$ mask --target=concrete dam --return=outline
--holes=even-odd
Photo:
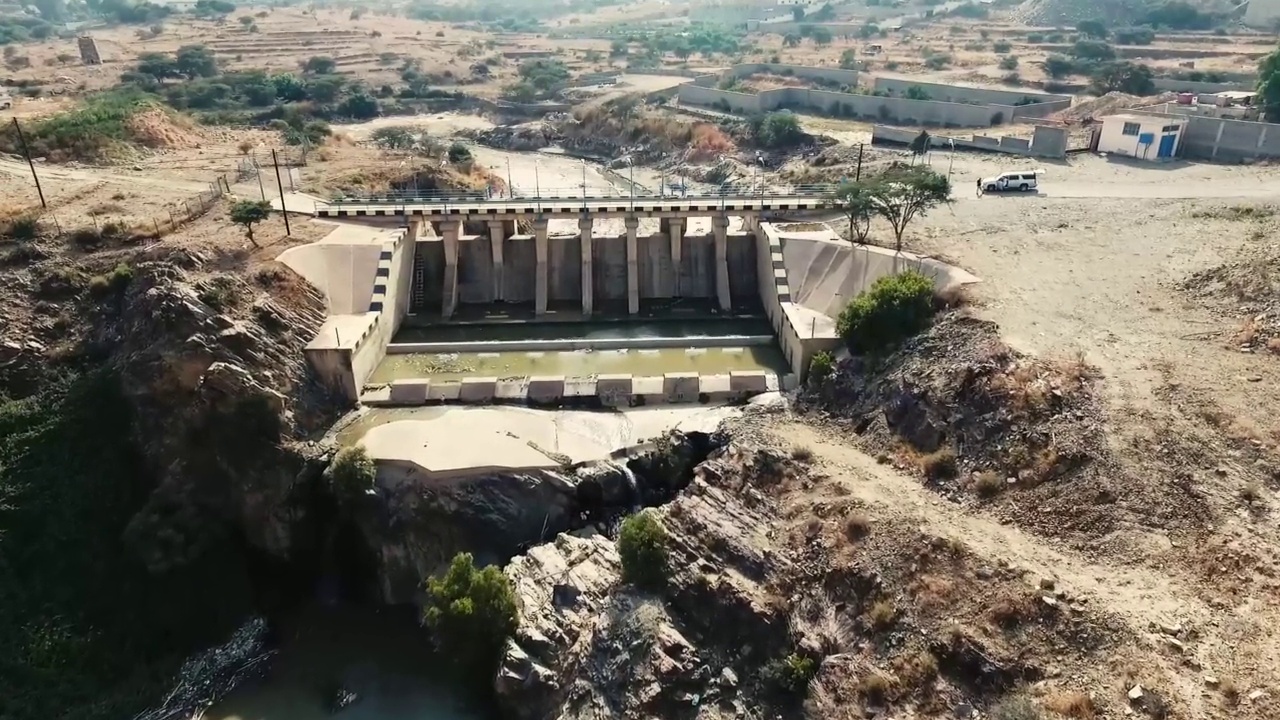
[[[503,403],[587,407],[736,400],[799,383],[814,353],[839,347],[828,306],[818,311],[793,301],[784,243],[849,256],[847,242],[786,236],[771,220],[830,212],[829,189],[774,194],[627,198],[369,199],[336,202],[317,207],[316,216],[341,221],[330,239],[289,250],[280,257],[327,293],[330,318],[307,349],[310,362],[333,390],[366,405],[419,405],[431,403]],[[839,265],[856,268],[860,284],[920,260],[872,249]],[[821,274],[807,269],[802,278],[812,286]]]

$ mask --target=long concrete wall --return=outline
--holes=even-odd
[[[755,244],[757,267],[758,292],[761,302],[778,338],[780,346],[797,382],[804,382],[813,355],[824,350],[833,351],[841,345],[840,339],[831,332],[815,333],[813,325],[804,323],[803,309],[792,301],[780,236],[772,224],[760,223]]]
[[[831,67],[809,66],[774,63],[747,63],[733,66],[726,74],[730,78],[741,78],[762,73],[769,73],[843,85],[856,86],[860,74],[855,70]]]
[[[889,97],[881,97],[793,87],[767,90],[755,95],[686,84],[679,87],[678,97],[681,104],[707,107],[745,114],[751,114],[782,109],[812,110],[839,117],[860,118],[911,125],[954,127],[988,127],[1012,119],[1013,107],[997,107]]]
[[[1006,121],[1019,117],[1042,117],[1071,107],[1073,100],[1072,96],[1046,93],[988,89],[965,86],[924,82],[901,78],[875,77],[874,89],[891,93],[894,97],[901,97],[912,87],[919,87],[930,99],[954,103],[977,104],[991,106],[1001,106],[999,110],[1005,112]],[[1026,105],[1027,99],[1035,102]],[[1005,106],[1013,109],[1004,110]]]
[[[1032,140],[1008,136],[990,136],[974,134],[968,138],[930,135],[930,146],[935,149],[948,149],[952,143],[958,148],[983,150],[1028,156],[1060,159],[1065,157],[1068,142],[1066,129],[1039,126],[1034,129]],[[918,135],[919,131],[878,125],[874,125],[872,133],[872,144],[909,145]]]
[[[1220,83],[1212,82],[1180,80],[1171,78],[1154,78],[1153,83],[1157,92],[1181,92],[1204,93],[1217,93],[1227,91],[1253,91],[1256,87],[1256,80],[1252,82],[1224,82]]]

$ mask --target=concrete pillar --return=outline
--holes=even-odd
[[[593,312],[593,284],[594,280],[592,264],[593,256],[593,221],[591,217],[585,216],[579,219],[581,259],[581,282],[582,314],[589,317]]]
[[[507,236],[505,232],[504,222],[499,220],[489,220],[488,224],[491,247],[492,265],[493,297],[494,301],[502,301],[504,292],[504,267],[503,252],[504,242]]]
[[[721,310],[727,312],[731,310],[731,301],[727,255],[727,238],[728,216],[724,215],[712,216],[712,226],[714,237],[716,277],[716,292],[719,306]]]
[[[668,218],[662,220],[663,230],[669,237],[673,276],[673,297],[682,297],[680,282],[682,259],[682,252],[683,238],[686,222],[684,218]]]
[[[543,315],[547,312],[548,289],[548,221],[544,218],[534,219],[533,225],[535,240],[536,263],[535,278],[535,311],[537,315]]]
[[[461,223],[457,221],[447,221],[439,223],[439,228],[443,242],[445,262],[442,298],[442,315],[444,319],[449,319],[455,310],[457,303],[457,278],[458,270],[459,238],[461,230]]]
[[[624,219],[626,234],[627,278],[628,288],[628,312],[633,315],[639,314],[639,298],[640,294],[638,270],[638,242],[637,238],[638,218],[631,216]]]

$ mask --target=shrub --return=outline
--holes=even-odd
[[[39,219],[36,215],[22,215],[6,221],[0,232],[0,236],[17,241],[28,241],[36,239],[41,231]]]
[[[783,658],[770,662],[764,669],[764,678],[766,683],[783,692],[793,694],[800,694],[806,691],[817,671],[817,663],[811,658],[792,653]]]
[[[973,482],[973,489],[980,496],[986,498],[993,497],[1001,492],[1004,488],[1005,483],[1001,478],[999,474],[993,471],[984,471],[977,474]]]
[[[455,142],[448,148],[448,158],[451,163],[458,164],[472,161],[473,155],[467,146],[460,142]]]
[[[854,541],[859,540],[869,534],[871,526],[871,520],[864,514],[857,512],[852,512],[846,517],[845,526],[845,530],[846,536],[849,540]]]
[[[118,295],[126,289],[133,279],[133,269],[125,263],[119,263],[109,274],[96,276],[90,279],[89,286],[90,293],[96,297],[101,298]]]
[[[958,470],[956,454],[950,447],[943,447],[921,458],[921,468],[927,478],[935,481],[955,478]]]
[[[224,311],[235,306],[239,300],[239,293],[234,281],[225,275],[215,278],[200,288],[197,295],[200,301],[217,311]]]
[[[656,588],[665,583],[668,574],[667,557],[668,538],[665,530],[651,511],[646,510],[628,517],[622,524],[617,542],[617,548],[621,559],[623,578],[639,587]]]
[[[328,488],[333,495],[343,501],[350,500],[368,494],[373,490],[376,473],[376,464],[361,444],[340,450],[325,471],[324,476]]]
[[[928,56],[924,62],[925,67],[931,70],[941,70],[947,67],[950,63],[952,58],[949,54],[939,53]]]
[[[447,572],[442,576],[428,578],[423,615],[424,624],[431,630],[441,652],[459,665],[458,669],[478,680],[488,680],[491,676],[501,651],[518,626],[517,601],[510,581],[495,565],[478,570],[470,553],[458,553],[453,559]]]
[[[1011,43],[1004,41],[993,42],[992,49],[996,54],[1006,54],[1010,52],[1012,47]]]
[[[820,383],[826,380],[834,371],[835,357],[830,351],[820,351],[811,358],[809,369],[809,383]]]
[[[1002,57],[998,64],[999,68],[1003,70],[1015,70],[1018,66],[1019,62],[1016,56],[1009,55],[1009,56]]]
[[[883,703],[892,689],[892,683],[888,678],[877,672],[873,671],[861,679],[858,684],[858,692],[870,702],[878,704]]]
[[[1040,43],[1045,42],[1045,36],[1040,33],[1029,33],[1026,38],[1029,43]]]
[[[877,279],[870,289],[859,294],[841,312],[837,322],[837,330],[853,352],[878,352],[896,345],[926,327],[933,313],[933,284],[929,278],[915,270]]]
[[[1042,720],[1045,716],[1030,698],[1022,694],[1016,694],[1004,698],[991,709],[991,720]]]
[[[1047,709],[1064,717],[1076,720],[1093,720],[1096,710],[1090,694],[1078,691],[1060,691],[1047,696],[1043,702]]]

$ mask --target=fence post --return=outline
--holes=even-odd
[[[158,220],[153,216],[153,226],[154,226],[157,239],[161,238],[161,232],[158,224]]]
[[[167,209],[168,215],[169,213],[170,225],[171,229],[176,229],[176,222],[173,215],[172,209]]]

